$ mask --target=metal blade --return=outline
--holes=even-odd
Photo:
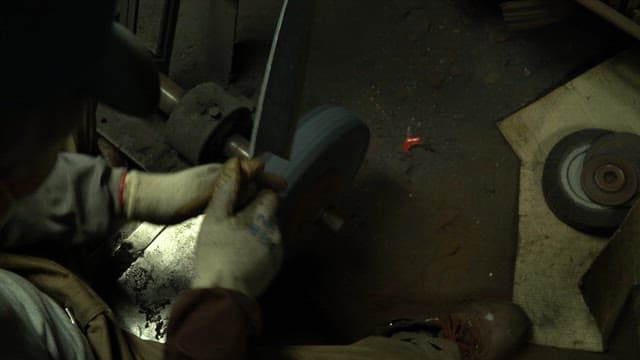
[[[251,141],[250,153],[253,158],[267,151],[283,158],[288,159],[290,155],[294,135],[300,111],[300,101],[306,73],[306,66],[308,55],[308,47],[312,24],[314,4],[314,0],[284,0],[282,9],[275,33],[257,107]]]
[[[134,261],[142,255],[147,247],[149,247],[168,226],[157,225],[148,223],[142,223],[137,226],[137,228],[126,237],[112,255],[110,262],[109,271],[118,277],[128,269]]]
[[[140,254],[168,227],[164,225],[158,225],[146,222],[139,225],[139,227],[123,242],[128,245],[125,247],[128,252],[132,254]]]

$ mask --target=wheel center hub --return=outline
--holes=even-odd
[[[605,164],[597,169],[594,174],[595,178],[596,185],[602,190],[608,192],[617,192],[623,189],[626,183],[626,177],[624,171],[619,167],[615,165],[611,164]]]

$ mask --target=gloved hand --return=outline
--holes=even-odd
[[[133,170],[123,176],[120,187],[119,202],[121,206],[122,215],[128,220],[146,221],[159,224],[175,224],[201,213],[210,201],[215,183],[222,165],[218,164],[210,164],[195,167],[174,173],[147,173]],[[278,190],[284,189],[287,185],[282,178],[262,172],[264,164],[256,160],[242,161],[242,165],[246,170],[256,174],[256,184]]]
[[[207,208],[195,248],[195,276],[192,283],[193,288],[219,287],[239,291],[253,297],[259,296],[267,287],[280,268],[282,261],[281,235],[275,221],[278,200],[276,194],[270,190],[263,190],[243,208],[238,209],[242,197],[260,176],[262,169],[254,166],[242,166],[238,159],[231,159],[223,166],[214,186],[212,199]]]

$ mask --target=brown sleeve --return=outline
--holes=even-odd
[[[260,310],[259,306],[255,300],[239,292],[218,288],[193,290],[189,291],[181,295],[172,310],[168,327],[167,339],[165,347],[165,359],[169,360],[178,359],[247,359],[250,344],[261,328]]]

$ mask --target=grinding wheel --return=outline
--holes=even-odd
[[[545,162],[542,183],[544,196],[549,207],[560,220],[580,231],[603,236],[610,236],[623,221],[629,209],[629,206],[608,206],[597,203],[588,196],[583,187],[582,176],[584,161],[592,145],[599,139],[612,132],[599,129],[589,129],[576,132],[567,136],[557,143],[549,154]]]
[[[610,206],[622,206],[631,207],[637,196],[640,180],[640,136],[629,133],[613,133],[603,136],[594,142],[585,157],[582,175],[582,182],[583,188],[590,199],[601,205]]]
[[[286,191],[282,194],[281,213],[284,237],[294,243],[307,234],[315,222],[322,216],[323,212],[332,206],[343,192],[352,182],[361,165],[367,150],[370,134],[367,126],[346,109],[338,107],[322,107],[314,110],[301,119],[295,135],[290,162],[272,154],[266,158],[266,170],[283,176],[289,185]]]

